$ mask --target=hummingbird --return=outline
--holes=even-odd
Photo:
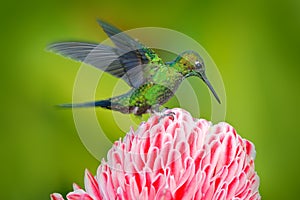
[[[165,62],[157,55],[153,49],[147,47],[142,43],[126,34],[117,28],[108,23],[101,20],[97,20],[99,25],[108,36],[115,46],[110,46],[102,44],[83,42],[62,42],[54,43],[48,46],[48,50],[52,51],[59,54],[77,61],[84,62],[125,81],[131,88],[129,91],[121,95],[102,100],[81,103],[69,104],[62,104],[61,107],[69,108],[88,107],[100,107],[120,112],[126,114],[132,114],[140,116],[146,113],[155,113],[159,112],[159,108],[169,100],[174,94],[177,89],[184,79],[193,76],[200,78],[208,87],[218,102],[221,103],[219,98],[208,79],[205,72],[205,64],[203,59],[197,52],[190,50],[185,51],[179,54],[173,61]]]

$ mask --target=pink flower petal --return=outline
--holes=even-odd
[[[93,200],[93,198],[87,193],[85,191],[81,189],[77,190],[73,192],[71,192],[67,195],[67,199],[70,200]]]
[[[100,193],[97,180],[95,179],[91,173],[87,170],[85,172],[85,184],[86,192],[92,196],[94,200],[95,199],[101,199]]]
[[[80,186],[75,183],[73,183],[73,190],[77,190],[81,189]]]
[[[54,193],[50,195],[51,200],[64,200],[62,196],[60,195],[62,194]]]

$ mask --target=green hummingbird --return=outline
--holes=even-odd
[[[117,28],[101,20],[97,20],[99,24],[115,45],[114,47],[101,44],[81,42],[60,42],[49,45],[48,49],[57,53],[75,60],[83,62],[91,65],[125,81],[131,88],[127,93],[114,97],[98,101],[74,104],[63,104],[60,106],[69,108],[80,107],[100,107],[117,111],[127,114],[133,113],[134,115],[141,116],[142,114],[159,112],[159,107],[168,101],[172,97],[179,86],[184,79],[193,76],[201,78],[209,88],[220,104],[220,100],[205,74],[205,65],[203,60],[197,52],[188,50],[177,56],[173,61],[165,62],[155,53],[153,49],[149,48],[126,34]]]

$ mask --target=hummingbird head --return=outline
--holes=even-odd
[[[191,76],[195,76],[201,78],[209,88],[215,97],[219,104],[220,100],[218,96],[209,81],[205,73],[205,66],[204,62],[202,58],[197,52],[190,50],[182,53],[176,58],[174,63],[176,63],[176,64],[179,68],[180,73],[186,78]]]

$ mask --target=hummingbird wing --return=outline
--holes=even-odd
[[[164,64],[161,58],[155,53],[153,49],[147,47],[143,44],[139,42],[135,39],[126,34],[117,28],[103,21],[98,19],[97,21],[104,31],[118,48],[124,51],[122,55],[120,55],[120,61],[125,69],[126,72],[123,78],[126,82],[129,82],[132,87],[136,88],[151,78],[150,72],[154,70],[160,65]]]
[[[117,47],[113,47],[100,44],[81,42],[65,42],[55,43],[48,46],[48,50],[53,51],[65,56],[94,66],[116,77],[121,78],[132,87],[137,88],[147,80],[147,73],[146,73],[144,67],[151,63],[153,67],[157,64],[163,63],[162,61],[155,53],[152,49],[146,47],[118,29],[98,19],[98,22],[106,33]]]
[[[102,45],[92,43],[80,42],[61,42],[59,43],[55,43],[48,46],[48,50],[53,51],[57,53],[72,59],[92,65],[119,78],[124,75],[124,70],[122,70],[121,64],[118,59],[119,57],[116,52],[117,51],[113,47]]]

